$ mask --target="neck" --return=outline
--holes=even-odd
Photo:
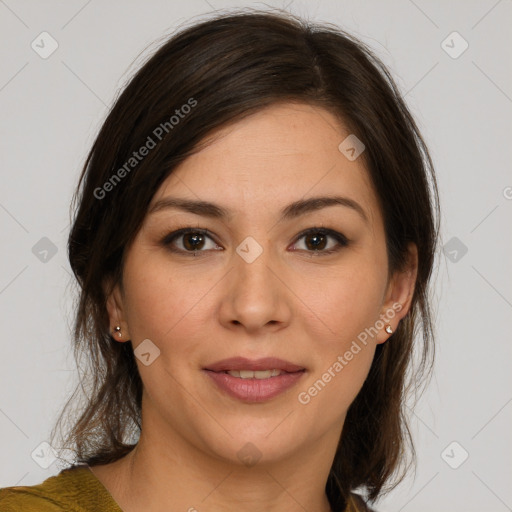
[[[214,512],[233,512],[241,510],[248,512],[262,511],[301,512],[305,510],[313,510],[321,512],[331,512],[331,508],[325,492],[325,483],[323,477],[319,485],[316,478],[312,478],[311,470],[303,460],[301,465],[294,459],[273,464],[258,463],[253,467],[214,460],[209,460],[197,465],[195,457],[185,458],[175,452],[170,451],[166,454],[160,452],[160,457],[156,458],[152,448],[141,439],[136,447],[127,457],[126,481],[130,496],[123,508],[126,512],[132,512],[126,505],[131,504],[133,510],[144,510],[148,512],[162,510],[164,504],[172,503],[174,509],[190,512],[200,512],[205,509]]]
[[[94,468],[94,472],[107,488],[124,512],[140,511],[154,512],[166,509],[172,502],[174,510],[193,512],[233,512],[241,510],[252,512],[264,510],[268,512],[303,512],[308,509],[323,512],[332,512],[325,490],[325,487],[339,433],[335,433],[328,439],[321,439],[313,446],[300,448],[299,452],[278,460],[265,461],[264,455],[253,466],[248,458],[246,464],[221,458],[210,450],[203,450],[176,436],[175,432],[165,436],[157,435],[159,429],[146,428],[142,430],[138,444],[127,456],[105,467]]]

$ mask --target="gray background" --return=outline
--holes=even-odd
[[[378,504],[379,512],[512,511],[511,367],[512,271],[511,214],[512,210],[511,135],[512,116],[512,1],[452,1],[400,0],[388,1],[288,1],[267,3],[316,20],[336,23],[366,41],[391,69],[429,145],[438,174],[443,212],[442,235],[447,248],[440,256],[434,296],[439,304],[437,314],[437,362],[432,382],[411,418],[418,454],[418,471]],[[216,9],[245,6],[266,7],[263,3],[220,0],[156,1],[0,1],[0,122],[0,227],[1,247],[0,290],[1,347],[0,372],[0,486],[36,484],[61,470],[56,462],[43,469],[30,454],[45,453],[45,442],[59,410],[76,382],[76,371],[70,349],[70,331],[73,289],[66,253],[70,199],[88,149],[117,92],[136,69],[139,59],[155,47],[151,44],[194,16],[206,16]],[[44,60],[30,45],[45,30],[58,42],[58,49]],[[470,46],[460,55],[465,40]],[[463,39],[449,35],[456,30]]]

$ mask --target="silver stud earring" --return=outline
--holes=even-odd
[[[392,334],[393,332],[393,331],[392,327],[388,324],[385,328],[385,330],[388,334]]]
[[[114,329],[115,332],[117,333],[118,337],[122,337],[121,331],[121,327],[120,326],[116,326]]]

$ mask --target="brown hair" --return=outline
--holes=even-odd
[[[74,416],[64,444],[76,452],[76,461],[92,465],[113,462],[130,452],[140,430],[142,383],[136,365],[131,343],[113,343],[106,306],[107,284],[122,283],[123,258],[143,222],[149,203],[161,184],[181,161],[201,149],[201,141],[216,130],[277,102],[297,101],[325,108],[334,115],[365,144],[364,161],[377,194],[384,219],[390,274],[406,266],[407,244],[412,241],[418,247],[418,272],[411,308],[387,343],[378,345],[369,374],[359,394],[350,406],[326,487],[327,494],[334,502],[336,491],[346,498],[356,488],[366,489],[370,501],[391,489],[384,486],[405,462],[405,443],[414,449],[407,424],[405,398],[410,388],[417,391],[425,376],[429,376],[433,361],[433,322],[428,290],[437,244],[439,225],[438,192],[431,159],[418,129],[388,70],[366,45],[332,24],[315,24],[282,12],[245,10],[221,14],[184,29],[173,35],[143,64],[117,98],[88,155],[73,199],[75,215],[68,242],[69,261],[79,286],[74,329],[74,351],[77,363],[85,356],[86,363],[79,385],[61,413],[58,424],[81,386],[88,396],[77,420]],[[139,160],[131,161],[134,152],[149,142],[149,137],[158,144]],[[415,371],[410,371],[416,349],[419,355]],[[404,476],[408,463],[396,483]]]

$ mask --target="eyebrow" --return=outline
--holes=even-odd
[[[361,205],[353,199],[341,196],[322,196],[299,200],[290,204],[281,210],[280,221],[290,220],[321,209],[332,206],[341,206],[349,208],[358,213],[368,225],[369,219]],[[232,219],[233,215],[231,211],[211,202],[186,199],[171,197],[166,197],[156,202],[150,209],[148,213],[150,214],[167,209],[179,209],[194,214],[217,219]]]

